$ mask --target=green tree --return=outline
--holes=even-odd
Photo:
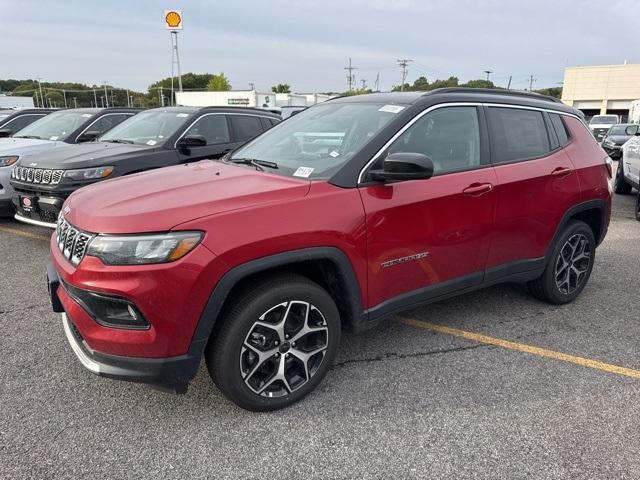
[[[227,91],[231,90],[231,85],[229,81],[222,71],[220,74],[213,74],[207,85],[207,90],[212,91]]]
[[[273,93],[289,93],[291,92],[290,85],[288,84],[279,83],[279,84],[272,86],[271,89]]]
[[[550,88],[545,88],[537,90],[535,90],[535,92],[540,94],[549,96],[557,98],[561,98],[562,94],[562,87],[548,87]]]
[[[357,89],[353,89],[350,91],[345,92],[341,95],[348,96],[352,96],[372,93],[372,90],[368,88],[355,88]]]
[[[480,79],[474,79],[476,80],[471,80],[461,86],[469,88],[484,88],[493,89],[497,88],[492,81],[488,80]]]

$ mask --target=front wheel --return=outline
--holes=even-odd
[[[582,221],[573,220],[566,226],[553,248],[544,271],[540,277],[528,283],[529,290],[536,297],[551,304],[563,304],[571,302],[581,293],[589,278],[594,264],[596,243],[594,235],[590,227]]]
[[[242,408],[255,411],[268,411],[283,408],[301,399],[318,385],[331,365],[339,345],[341,324],[338,310],[333,300],[323,288],[304,277],[296,275],[282,275],[251,283],[234,300],[224,319],[222,327],[207,347],[206,362],[211,376],[224,395]]]
[[[618,165],[614,181],[614,193],[619,194],[627,195],[631,193],[632,187],[626,181],[624,177],[623,164],[622,155],[618,161]]]

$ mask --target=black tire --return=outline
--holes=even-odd
[[[640,190],[636,198],[635,215],[636,220],[639,221],[640,221]]]
[[[576,299],[588,282],[595,260],[595,251],[596,243],[594,235],[590,227],[582,221],[572,220],[564,229],[553,247],[548,259],[544,272],[540,277],[527,284],[532,295],[541,300],[555,305],[566,304]],[[588,257],[588,264],[585,258],[580,258],[580,250],[584,239],[587,243],[583,248]],[[574,265],[572,255],[576,255],[575,270],[571,269]],[[572,254],[573,243],[580,243],[580,246],[575,246]],[[565,269],[561,269],[565,263],[571,263]]]
[[[319,285],[302,276],[290,274],[271,276],[252,283],[232,299],[230,307],[226,308],[222,326],[210,341],[205,354],[206,364],[212,379],[225,396],[242,408],[254,411],[269,411],[284,408],[300,400],[319,384],[332,364],[340,341],[341,327],[339,312],[331,296]],[[324,351],[312,354],[305,362],[299,357],[323,348],[323,342],[327,342]],[[308,323],[300,325],[303,312],[307,312]],[[302,335],[303,326],[311,327],[309,333]],[[284,380],[277,379],[282,364]],[[263,393],[259,391],[272,381]],[[260,318],[264,318],[260,325],[255,324]],[[299,334],[298,345],[293,342]]]
[[[623,161],[621,156],[618,162],[618,166],[616,170],[616,173],[614,181],[614,191],[616,194],[627,195],[631,193],[632,187],[628,184],[624,178],[623,169]]]

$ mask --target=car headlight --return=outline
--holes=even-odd
[[[10,166],[14,164],[18,161],[19,157],[20,156],[0,156],[0,167],[5,167]]]
[[[185,232],[172,232],[164,234],[146,234],[122,236],[118,235],[99,235],[93,238],[87,249],[86,254],[100,258],[107,265],[130,265],[164,263],[175,261],[183,257],[197,246],[203,237],[202,232],[187,231]]]
[[[603,142],[603,145],[605,145],[609,147],[613,147],[616,145],[611,140],[607,139]]]
[[[114,168],[113,166],[105,166],[103,167],[89,168],[83,169],[69,170],[65,171],[64,176],[73,180],[86,180],[104,178],[109,176],[113,172]]]

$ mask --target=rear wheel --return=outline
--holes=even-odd
[[[624,194],[626,195],[631,193],[632,187],[626,181],[624,177],[623,166],[623,161],[621,156],[618,162],[618,166],[616,170],[616,173],[614,181],[614,192],[617,194]]]
[[[283,408],[301,399],[319,384],[334,359],[340,339],[340,320],[337,307],[327,292],[317,284],[301,276],[293,275],[282,275],[252,284],[236,297],[220,330],[207,348],[206,363],[211,376],[224,395],[242,408],[257,411],[267,411]]]
[[[554,246],[543,273],[539,278],[528,283],[529,290],[536,297],[544,301],[554,304],[564,304],[573,301],[581,292],[585,286],[590,276],[595,258],[595,238],[590,227],[582,221],[573,220],[567,225]]]

